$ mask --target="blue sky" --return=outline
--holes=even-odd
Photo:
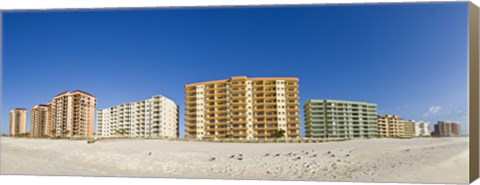
[[[3,14],[3,72],[2,133],[8,133],[8,111],[17,107],[31,108],[37,104],[47,103],[57,94],[64,91],[83,90],[97,96],[98,109],[144,99],[160,94],[174,100],[181,107],[180,132],[184,136],[184,84],[227,78],[234,76],[269,77],[300,77],[300,93],[302,106],[308,99],[332,99],[364,101],[378,104],[378,113],[383,114],[397,114],[406,119],[424,120],[434,122],[441,120],[461,121],[463,134],[468,132],[468,101],[468,6],[467,2],[452,3],[312,6],[278,7],[208,8],[60,11],[7,12]]]

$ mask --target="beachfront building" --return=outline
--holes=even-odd
[[[459,136],[461,135],[460,128],[460,123],[455,122],[451,121],[438,121],[437,124],[434,125],[434,131],[432,134],[432,136],[443,137],[450,137]]]
[[[186,138],[207,139],[211,139],[228,138],[240,140],[253,140],[281,138],[299,138],[300,135],[298,78],[250,78],[243,76],[239,76],[228,79],[191,84],[185,85],[186,101],[185,126]]]
[[[20,136],[27,133],[26,129],[27,119],[27,110],[24,108],[17,108],[15,109],[10,111],[10,136]]]
[[[304,106],[305,123],[306,137],[313,138],[370,138],[377,137],[377,108],[376,104],[361,102],[334,100],[309,100]]]
[[[101,109],[97,110],[97,127],[96,136],[104,138],[119,137],[144,138],[177,138],[179,134],[179,107],[175,102],[161,95],[157,95],[149,99],[123,104],[113,107]]]
[[[415,137],[416,136],[415,127],[415,122],[411,121],[403,121],[403,123],[402,123],[404,128],[404,132],[402,137],[409,138]]]
[[[51,127],[49,120],[49,109],[48,105],[41,104],[33,107],[31,111],[31,118],[30,133],[31,137],[44,137],[50,135]]]
[[[430,122],[422,121],[409,120],[412,121],[415,123],[415,136],[418,137],[427,137],[431,135],[429,127],[430,127]]]
[[[50,136],[55,137],[92,137],[95,129],[94,126],[94,121],[96,102],[96,97],[88,93],[80,90],[76,90],[72,92],[64,92],[57,95],[54,98],[49,104],[50,123],[51,125]]]
[[[384,116],[378,116],[378,126],[377,124],[378,131],[378,135],[381,137],[403,137],[405,132],[405,128],[404,121],[402,118],[397,115],[392,115],[388,114]]]

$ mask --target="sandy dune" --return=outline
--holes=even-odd
[[[1,138],[1,174],[67,175],[100,176],[162,177],[205,178],[241,179],[305,180],[328,181],[401,182],[437,183],[468,183],[468,138],[427,138],[405,139],[377,139],[322,143],[219,143],[152,140],[112,140],[100,141],[94,144],[88,144],[84,141],[33,139]]]

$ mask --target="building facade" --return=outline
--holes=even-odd
[[[378,136],[377,131],[377,108],[376,104],[361,102],[334,100],[309,100],[304,106],[305,123],[306,137],[313,138],[373,138]]]
[[[460,125],[461,124],[456,122],[450,121],[438,121],[437,124],[434,125],[434,131],[432,134],[433,136],[442,137],[452,137],[461,136]]]
[[[211,139],[228,138],[242,140],[252,140],[282,138],[299,138],[300,135],[298,78],[249,78],[244,76],[240,76],[224,80],[219,80],[185,85],[186,101],[185,126],[186,138],[207,139]]]
[[[27,110],[24,108],[17,108],[15,109],[10,111],[10,136],[17,136],[28,133],[27,132],[26,126],[27,124]]]
[[[378,116],[378,127],[377,125],[378,131],[378,135],[381,137],[403,137],[405,133],[405,127],[404,120],[400,117],[397,115],[392,115],[388,114],[384,116]]]
[[[43,137],[51,135],[49,134],[50,130],[52,129],[49,121],[49,109],[48,105],[41,104],[33,107],[31,111],[31,118],[30,133],[31,137]]]
[[[413,121],[415,124],[415,136],[418,137],[427,137],[431,135],[430,130],[430,122],[420,121],[410,120]]]
[[[175,102],[163,96],[158,95],[146,100],[123,104],[113,107],[101,109],[97,110],[97,137],[109,138],[110,137],[161,138],[177,138],[179,135],[179,107]]]
[[[53,100],[49,103],[49,107],[51,130],[49,131],[51,137],[93,137],[94,129],[95,131],[94,124],[95,120],[94,119],[95,114],[96,100],[95,96],[83,91],[77,90],[71,92],[66,92],[56,95]]]
[[[402,137],[409,138],[416,137],[415,124],[415,122],[411,121],[403,121],[403,123],[402,123],[404,128],[404,132]]]

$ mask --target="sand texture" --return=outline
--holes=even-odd
[[[390,182],[443,183],[468,183],[468,138],[426,138],[404,139],[376,139],[321,143],[225,143],[148,140],[135,139],[131,140],[102,140],[93,144],[88,144],[84,141],[10,138],[2,137],[1,142],[1,174],[62,175],[91,176],[165,177],[186,178],[296,180],[335,181]]]

